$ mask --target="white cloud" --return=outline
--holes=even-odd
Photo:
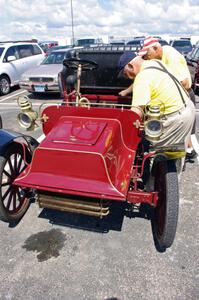
[[[199,0],[167,0],[163,1],[153,0],[86,0],[82,1],[76,0],[72,0],[73,6],[74,30],[76,37],[109,35],[116,36],[129,36],[150,34],[197,35],[199,32]],[[70,5],[71,1],[61,0],[0,0],[0,16],[1,23],[0,30],[0,40],[7,39],[16,39],[36,37],[40,40],[49,39],[58,39],[71,37],[71,9]]]

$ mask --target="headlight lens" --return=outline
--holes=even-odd
[[[19,123],[22,128],[26,128],[28,130],[34,130],[35,126],[36,126],[35,122],[38,116],[37,112],[33,111],[29,111],[31,112],[23,112],[18,114],[17,118]]]
[[[58,83],[58,77],[55,77],[54,80],[55,83]]]
[[[145,134],[147,139],[150,140],[158,140],[162,133],[162,124],[160,120],[150,120],[145,123]]]

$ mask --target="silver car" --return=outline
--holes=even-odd
[[[38,66],[30,69],[24,73],[22,74],[21,79],[19,83],[20,87],[29,91],[30,92],[34,93],[55,92],[59,92],[58,73],[62,70],[63,66],[62,63],[64,59],[70,57],[70,50],[68,49],[64,49],[66,50],[60,49],[62,50],[56,50],[51,52],[49,56],[45,58],[43,62]]]

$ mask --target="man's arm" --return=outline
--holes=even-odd
[[[120,92],[119,93],[120,96],[124,96],[123,97],[128,95],[132,93],[133,85],[132,83],[127,89],[123,90]]]
[[[144,112],[145,106],[139,106],[137,107],[132,107],[131,110],[138,114],[141,118],[141,120],[144,116]]]
[[[182,86],[187,90],[189,90],[191,88],[189,79],[187,78],[185,78],[185,79],[181,81]]]

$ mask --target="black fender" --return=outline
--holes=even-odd
[[[11,143],[12,143],[18,138],[23,138],[26,142],[30,153],[32,154],[34,150],[39,144],[33,137],[25,135],[21,133],[15,132],[10,130],[0,129],[0,155],[3,155],[6,151]]]
[[[1,129],[0,130],[0,155],[3,155],[6,151],[9,146],[13,141],[14,140],[17,138],[22,136],[22,134],[21,133],[17,133],[9,130]]]

